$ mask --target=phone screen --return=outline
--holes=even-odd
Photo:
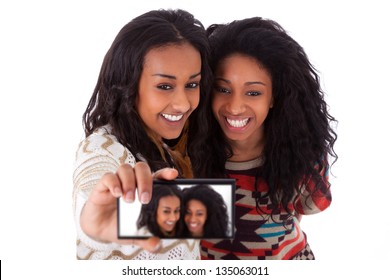
[[[118,216],[118,239],[141,239],[153,236],[157,236],[161,238],[173,238],[177,239],[181,238],[228,239],[234,237],[234,203],[235,183],[235,179],[178,179],[173,181],[154,180],[151,201],[147,204],[142,205],[137,197],[133,203],[126,202],[121,198],[117,198]]]

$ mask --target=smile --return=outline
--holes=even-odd
[[[162,114],[161,114],[166,120],[174,122],[180,121],[183,117],[183,114],[179,115]]]
[[[200,225],[197,223],[190,223],[188,226],[193,229],[198,227]]]
[[[238,120],[234,120],[227,118],[226,119],[227,121],[230,126],[237,128],[241,128],[247,125],[247,124],[249,120],[249,118],[242,119]]]

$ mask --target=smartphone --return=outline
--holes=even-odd
[[[157,236],[161,238],[188,239],[229,239],[234,238],[234,196],[236,184],[235,179],[178,179],[170,181],[158,180],[153,180],[153,191],[150,203],[144,205],[140,203],[138,197],[131,203],[125,202],[122,197],[117,199],[117,213],[118,239],[143,239],[153,236]]]

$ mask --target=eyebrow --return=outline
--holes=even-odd
[[[266,86],[266,84],[260,81],[252,81],[248,82],[243,83],[248,86],[250,85],[257,84],[258,84]],[[231,81],[223,78],[217,78],[214,80],[219,80],[229,84],[231,84]]]
[[[174,210],[179,209],[180,209],[180,206],[175,208],[174,208],[167,206],[162,206],[162,208],[171,210],[172,209],[176,209]]]
[[[170,79],[172,79],[176,80],[176,76],[159,73],[155,73],[157,74],[153,74],[152,76],[158,76]],[[198,73],[190,76],[189,79],[191,79],[196,78],[196,77],[201,75],[201,72]]]

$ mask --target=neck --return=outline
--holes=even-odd
[[[258,158],[262,155],[265,143],[265,139],[266,138],[262,137],[260,139],[258,138],[254,140],[249,139],[243,140],[230,140],[229,143],[231,145],[233,152],[233,156],[228,161],[239,162],[249,161]]]
[[[171,232],[164,231],[162,230],[163,235],[167,237],[171,237],[174,236],[175,232],[175,230],[169,231]]]
[[[190,234],[193,236],[191,237],[197,237],[195,238],[202,237],[203,237],[203,231],[200,233],[194,233]]]

